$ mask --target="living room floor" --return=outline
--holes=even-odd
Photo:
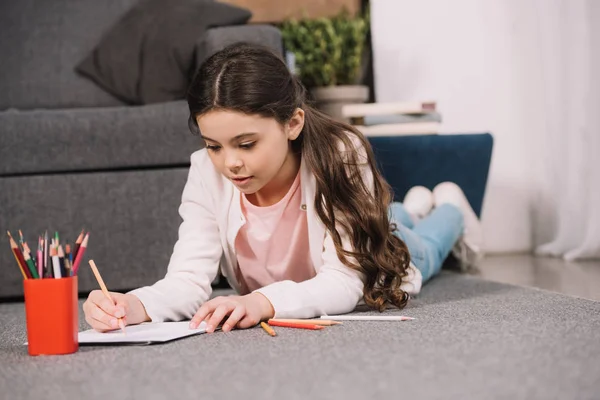
[[[530,286],[596,301],[600,301],[600,260],[581,262],[568,262],[560,258],[538,257],[528,254],[516,254],[514,255],[490,255],[485,258],[480,267],[480,271],[473,274],[488,280],[525,286]]]

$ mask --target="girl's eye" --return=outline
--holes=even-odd
[[[240,148],[247,149],[248,149],[252,148],[255,144],[257,142],[246,142],[248,143],[244,143],[240,144]]]
[[[206,145],[207,150],[213,151],[214,152],[218,152],[220,150],[220,146],[210,145]]]

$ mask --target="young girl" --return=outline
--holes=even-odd
[[[422,187],[413,188],[407,195],[404,204],[392,203],[389,188],[377,168],[369,142],[351,126],[335,121],[307,105],[303,86],[291,75],[282,59],[265,48],[239,43],[220,51],[203,64],[190,87],[187,98],[190,111],[190,128],[200,133],[207,147],[194,153],[179,212],[183,220],[165,278],[150,286],[137,289],[125,294],[111,293],[117,304],[110,303],[98,290],[92,291],[84,305],[86,320],[97,331],[117,329],[117,318],[122,318],[127,325],[144,322],[191,319],[191,327],[207,320],[207,332],[213,332],[221,323],[223,331],[251,327],[268,318],[307,318],[351,312],[361,301],[382,312],[389,304],[403,309],[411,294],[418,293],[423,283],[439,272],[442,263],[453,247],[463,249],[457,255],[466,263],[473,263],[479,253],[480,231],[478,220],[461,190],[452,183],[441,184],[432,192]],[[220,269],[239,295],[210,299],[211,285]]]

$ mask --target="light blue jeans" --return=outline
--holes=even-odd
[[[455,206],[448,204],[443,204],[433,209],[433,211],[415,224],[402,204],[394,201],[389,208],[390,221],[397,224],[398,229],[395,233],[407,246],[413,263],[423,276],[423,283],[435,276],[440,270],[444,261],[463,232],[464,226],[464,220],[461,211]]]

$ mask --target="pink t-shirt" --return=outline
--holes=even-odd
[[[286,280],[301,282],[314,277],[316,273],[309,254],[308,228],[305,211],[301,210],[301,198],[300,173],[298,173],[288,193],[276,204],[265,207],[258,207],[249,202],[244,194],[241,195],[242,212],[246,218],[246,222],[237,235],[235,242],[238,265],[237,273],[242,289],[243,295],[275,282]]]

